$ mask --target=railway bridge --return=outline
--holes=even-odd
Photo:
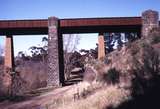
[[[149,10],[142,12],[142,16],[134,17],[117,17],[95,18],[83,18],[59,19],[56,17],[49,17],[48,19],[44,19],[22,20],[0,20],[0,35],[4,35],[6,36],[5,43],[5,67],[8,68],[12,69],[14,68],[14,64],[13,39],[14,35],[48,35],[48,73],[47,71],[48,75],[47,85],[50,86],[59,86],[59,85],[64,83],[64,75],[63,54],[63,40],[62,35],[64,34],[79,33],[99,33],[98,41],[99,45],[98,50],[98,58],[104,57],[105,56],[104,47],[104,34],[102,33],[111,32],[135,32],[140,36],[145,37],[148,35],[149,31],[153,29],[154,28],[159,27],[159,16],[157,11]]]

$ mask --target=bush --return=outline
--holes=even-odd
[[[160,36],[153,36],[152,43],[153,44],[155,44],[160,43]]]
[[[155,28],[151,30],[149,36],[151,39],[151,44],[156,44],[160,42],[160,28]]]
[[[112,68],[108,70],[108,72],[103,74],[103,80],[110,84],[115,84],[119,82],[119,78],[120,74],[119,76],[119,71],[118,71],[114,68]]]
[[[135,96],[146,93],[149,89],[150,89],[156,84],[158,84],[155,81],[158,76],[159,76],[160,66],[160,59],[159,54],[157,50],[158,49],[153,48],[151,44],[147,44],[145,41],[144,43],[140,43],[142,44],[140,52],[141,53],[139,57],[134,56],[133,66],[134,64],[134,69],[132,71],[134,75],[134,77],[132,81],[132,87],[133,96]]]

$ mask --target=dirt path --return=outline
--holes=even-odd
[[[73,86],[67,86],[62,88],[56,89],[54,90],[46,93],[39,96],[34,97],[28,100],[27,100],[20,102],[13,102],[5,101],[1,103],[0,104],[0,109],[46,109],[43,107],[47,104],[53,103],[53,101],[57,98],[58,98],[63,95],[63,93],[70,89]]]

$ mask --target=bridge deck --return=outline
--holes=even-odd
[[[84,18],[66,19],[59,19],[59,23],[61,32],[64,33],[85,33],[105,31],[107,30],[110,31],[116,31],[114,30],[122,31],[128,29],[135,30],[139,29],[142,24],[141,17],[113,17],[111,18]],[[48,34],[48,19],[37,19],[33,20],[0,20],[0,35],[13,34],[13,35],[34,34]]]

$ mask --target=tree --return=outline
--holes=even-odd
[[[39,46],[32,46],[29,48],[31,51],[33,60],[38,60],[36,61],[42,60],[42,62],[45,62],[45,60],[48,54],[48,38],[47,37],[43,37],[42,40],[42,45],[38,47]]]
[[[124,44],[128,42],[130,43],[139,38],[138,34],[135,32],[129,32],[127,33],[106,33],[104,34],[106,50],[107,52],[111,52],[116,48],[121,48],[123,45]]]
[[[74,35],[68,34],[69,35],[64,35],[63,39],[63,43],[64,57],[64,71],[66,80],[68,78],[69,78],[71,70],[74,68],[74,64],[76,63],[75,61],[77,60],[73,57],[76,57],[74,56],[79,54],[75,52],[75,51],[80,39],[78,35]],[[41,46],[32,46],[29,48],[31,51],[32,56],[32,60],[45,62],[46,58],[48,54],[48,39],[47,37],[43,37],[42,39],[42,43]]]
[[[18,55],[19,58],[22,58],[26,55],[22,52],[24,51],[20,51],[19,50]]]
[[[63,38],[63,43],[64,57],[64,67],[65,79],[69,79],[71,71],[73,70],[74,66],[73,64],[75,63],[75,59],[73,59],[74,55],[72,55],[76,53],[74,53],[77,48],[76,48],[79,43],[80,37],[78,35],[68,34],[69,35],[64,35]]]

